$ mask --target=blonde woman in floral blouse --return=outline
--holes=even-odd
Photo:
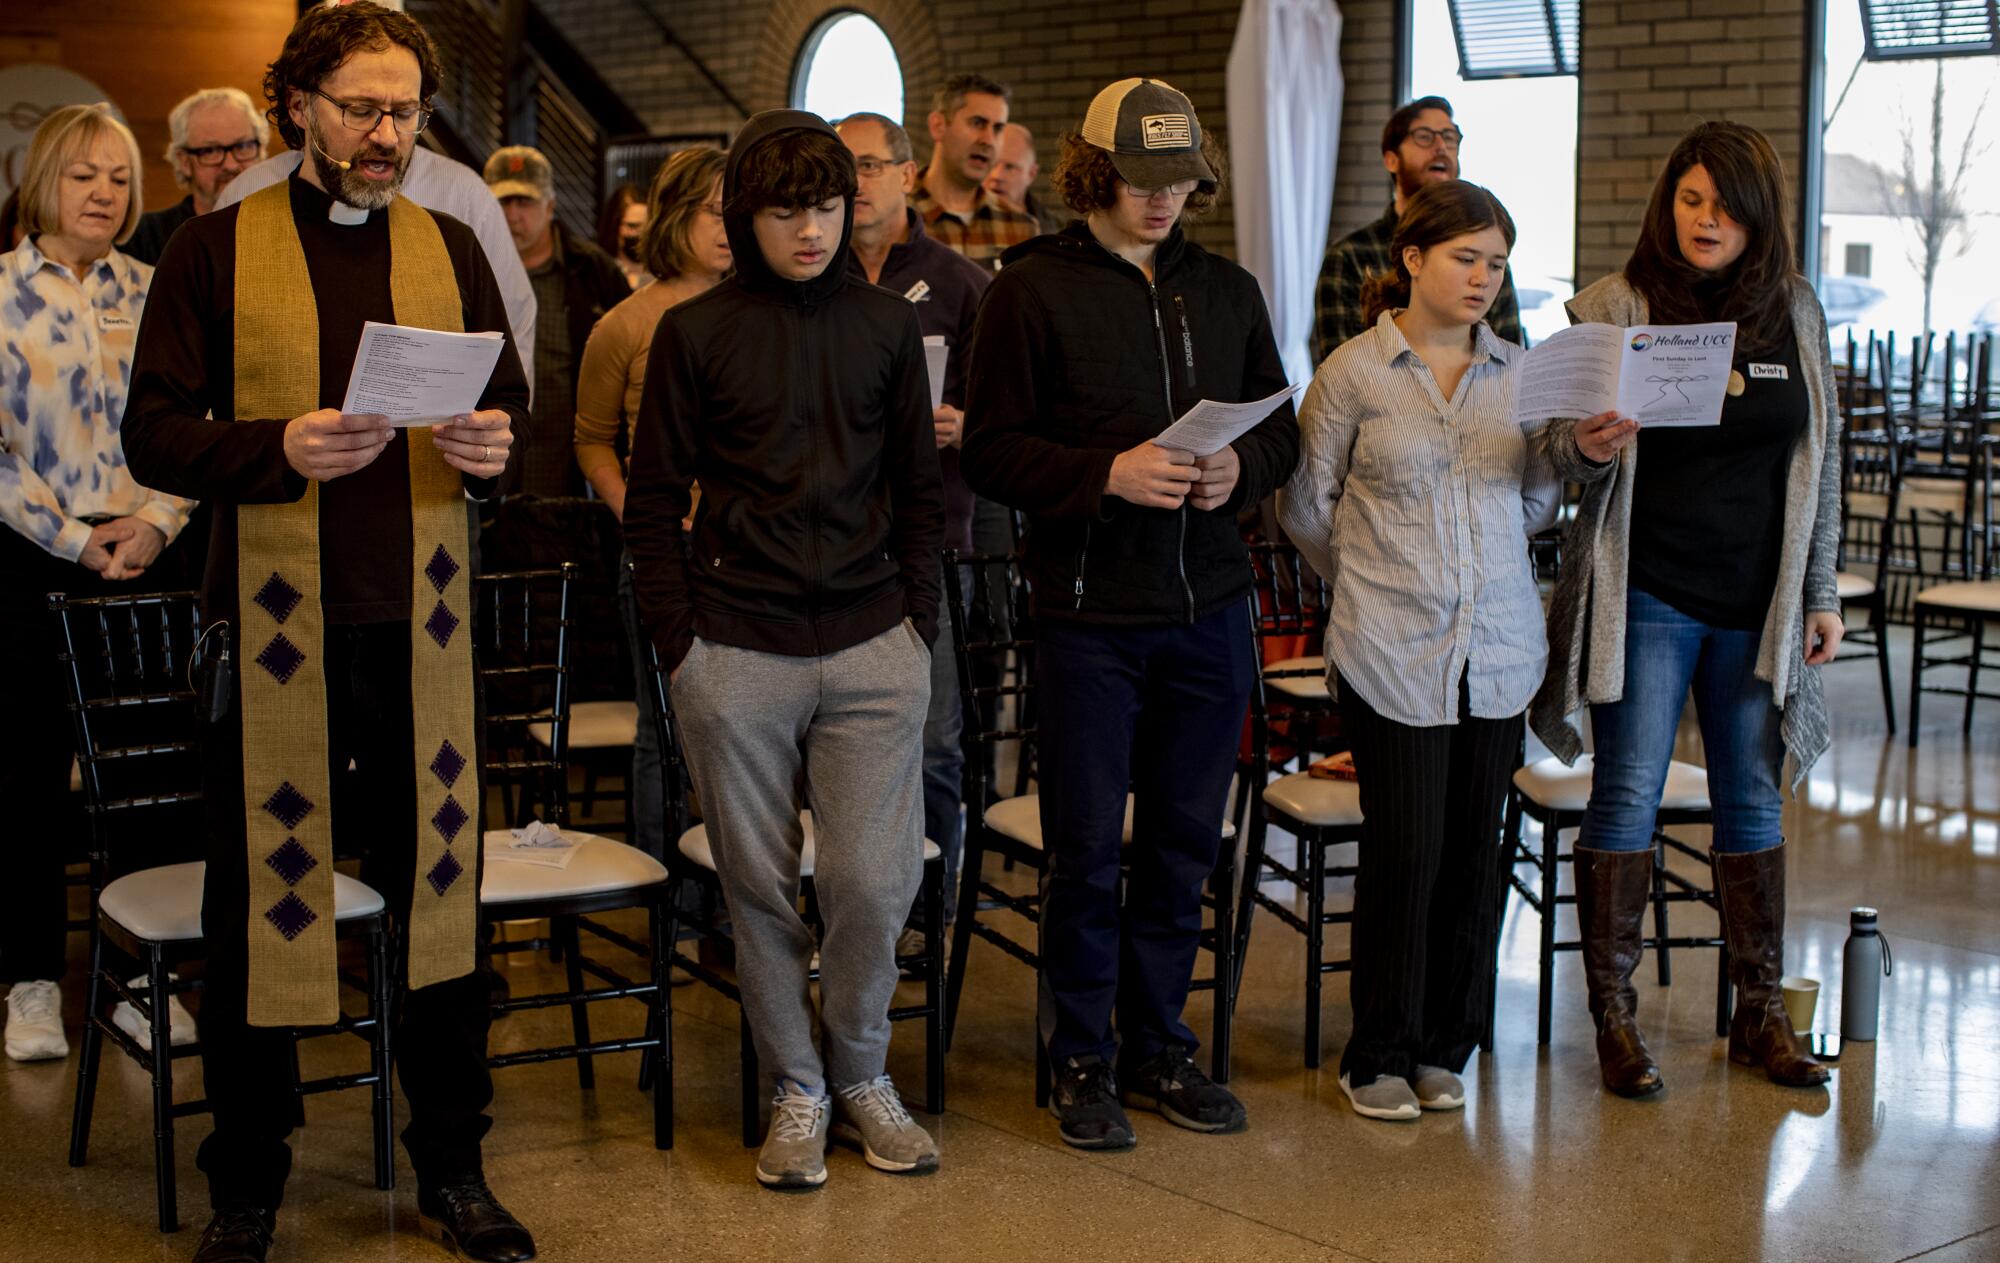
[[[0,257],[0,524],[0,660],[10,665],[8,722],[0,727],[0,797],[15,814],[9,881],[0,885],[0,981],[11,982],[4,1047],[15,1061],[55,1059],[67,1056],[59,987],[65,959],[66,896],[57,812],[64,800],[72,753],[46,593],[97,595],[157,588],[163,553],[183,529],[194,503],[141,488],[128,473],[119,437],[135,338],[153,268],[120,255],[114,244],[130,236],[142,211],[139,152],[130,131],[102,106],[72,106],[51,112],[33,137],[20,190],[23,243]],[[175,1013],[176,1043],[193,1037],[183,1009]]]

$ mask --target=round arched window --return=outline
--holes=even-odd
[[[858,111],[874,112],[899,122],[903,118],[904,91],[899,59],[885,32],[876,22],[860,12],[846,11],[829,15],[817,24],[803,46],[793,75],[792,105],[834,122]]]

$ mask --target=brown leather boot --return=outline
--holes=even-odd
[[[1643,916],[1649,900],[1653,857],[1650,851],[1620,852],[1597,850],[1578,845],[1573,849],[1578,910],[1589,1005],[1596,1027],[1596,1046],[1605,1087],[1625,1098],[1652,1095],[1665,1086],[1657,1065],[1647,1049],[1636,1022],[1636,991],[1630,980],[1641,954]]]
[[[1824,1085],[1831,1076],[1827,1067],[1813,1059],[1795,1032],[1782,1002],[1783,936],[1785,917],[1785,853],[1783,845],[1752,853],[1714,853],[1713,860],[1724,938],[1730,953],[1730,975],[1736,987],[1735,1009],[1730,1023],[1729,1057],[1746,1066],[1762,1066],[1772,1081],[1786,1086],[1809,1087]]]

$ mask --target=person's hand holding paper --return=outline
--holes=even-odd
[[[450,422],[432,427],[433,441],[449,465],[476,478],[488,479],[497,477],[504,472],[514,438],[509,416],[503,409],[487,409],[452,418]]]

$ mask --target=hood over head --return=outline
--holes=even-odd
[[[735,205],[740,187],[740,172],[745,153],[760,143],[785,132],[818,131],[833,139],[840,153],[853,161],[832,127],[820,116],[800,110],[776,109],[756,113],[739,129],[728,151],[723,180],[724,223],[738,281],[746,289],[808,306],[824,300],[848,282],[853,196],[848,194],[838,242],[820,275],[809,281],[793,281],[780,276],[766,264],[756,239],[751,214],[740,211]]]

